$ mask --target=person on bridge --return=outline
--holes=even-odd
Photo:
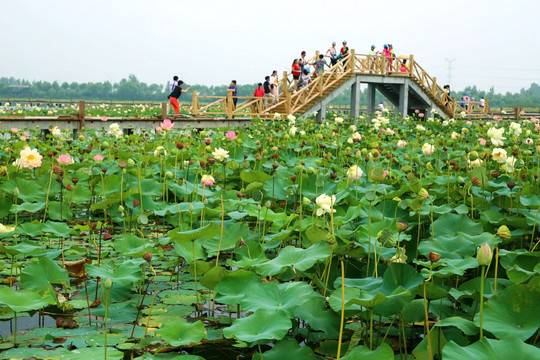
[[[387,44],[384,44],[383,55],[385,56],[386,62],[386,66],[387,74],[392,71],[392,54]]]
[[[279,99],[279,81],[278,74],[277,70],[274,70],[270,78],[271,87],[272,93],[274,98],[272,104],[278,103]]]
[[[298,59],[294,59],[293,63],[292,64],[292,71],[293,79],[295,84],[294,86],[295,90],[298,90],[298,81],[300,77],[301,73],[300,66],[298,62]]]
[[[340,59],[342,59],[342,62],[344,66],[344,71],[346,71],[346,67],[345,65],[346,63],[346,59],[345,59],[349,53],[349,48],[347,45],[347,41],[343,41],[342,46],[342,47],[340,50]]]
[[[324,73],[325,69],[325,65],[328,65],[324,59],[324,57],[321,53],[319,56],[319,60],[315,61],[314,66],[315,66],[314,77],[317,77],[320,72]]]
[[[178,84],[178,78],[179,80],[178,76],[174,76],[173,78],[173,82],[169,85],[170,89],[169,92],[172,92],[174,89]]]
[[[370,61],[371,63],[370,68],[370,72],[374,70],[376,66],[377,58],[379,54],[380,53],[376,50],[376,46],[372,44],[369,52],[370,56]]]
[[[228,93],[230,92],[232,93],[233,109],[234,111],[236,108],[236,107],[238,99],[238,93],[237,82],[236,80],[232,80],[230,85],[227,91]]]
[[[406,63],[407,63],[407,59],[403,59],[401,64],[400,71],[401,72],[408,72],[408,69]]]
[[[336,65],[338,60],[337,55],[336,42],[332,42],[331,47],[327,50],[326,55],[330,57],[331,65],[332,66]]]
[[[262,83],[258,83],[258,85],[253,94],[253,96],[257,98],[258,99],[256,100],[262,99],[262,102],[258,101],[257,100],[256,106],[257,109],[259,113],[262,112],[262,111],[265,107],[264,103],[265,91],[263,88],[263,84]]]
[[[184,90],[182,89],[183,83],[184,82],[180,80],[179,79],[176,87],[174,87],[174,88],[168,97],[170,103],[174,109],[175,116],[176,115],[178,115],[180,110],[180,106],[178,100],[182,93],[184,93],[190,90],[190,87]]]
[[[267,108],[268,104],[268,99],[274,97],[272,93],[272,86],[270,79],[271,79],[270,76],[266,76],[265,78],[265,82],[263,83],[264,95],[264,103],[265,109]]]
[[[302,51],[301,54],[301,58],[299,60],[300,69],[301,73],[302,73],[304,69],[308,64],[306,57],[306,51]]]

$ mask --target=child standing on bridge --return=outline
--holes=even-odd
[[[180,106],[178,100],[182,93],[184,93],[190,90],[190,86],[185,90],[182,89],[183,83],[183,81],[179,80],[177,84],[178,85],[174,87],[172,91],[168,97],[171,105],[173,106],[175,115],[178,115],[180,110]]]

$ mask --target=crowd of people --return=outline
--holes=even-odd
[[[350,52],[347,41],[343,41],[340,50],[336,47],[336,42],[333,42],[324,55],[320,54],[313,62],[309,62],[306,58],[306,51],[302,51],[299,58],[294,59],[291,66],[291,71],[293,79],[293,84],[291,91],[296,92],[306,87],[322,72],[324,72],[326,67],[331,67],[341,62],[343,67],[343,71],[347,71],[347,57]],[[397,62],[395,52],[392,44],[384,44],[382,52],[378,52],[375,45],[371,45],[369,53],[370,69],[375,71],[378,60],[383,59],[387,74],[397,71],[397,67],[399,67],[399,72],[408,72],[409,70],[406,57]],[[277,70],[273,70],[271,75],[266,75],[263,83],[258,83],[257,87],[251,96],[262,98],[265,109],[274,104],[279,103],[279,84],[280,82]],[[179,113],[180,107],[178,100],[182,93],[186,92],[191,88],[182,89],[183,82],[175,76],[170,86],[170,94],[168,97],[175,114]],[[238,90],[236,80],[232,80],[227,92],[232,94],[233,109],[235,109],[238,99]],[[326,60],[325,57],[329,59],[329,64]],[[448,87],[448,97],[449,95],[449,85]]]

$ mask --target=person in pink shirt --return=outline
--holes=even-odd
[[[387,64],[387,72],[393,71],[392,70],[391,64],[392,62],[392,54],[387,44],[384,44],[383,53],[384,57],[385,56]]]

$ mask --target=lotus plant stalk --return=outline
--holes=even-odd
[[[110,302],[110,298],[112,286],[112,282],[110,278],[107,278],[104,285],[106,290],[105,299],[105,311],[104,322],[105,326],[104,341],[104,359],[106,360],[107,358],[107,346],[108,324],[108,315]]]
[[[484,279],[486,272],[486,267],[491,263],[492,259],[492,252],[490,247],[486,241],[477,251],[476,258],[478,262],[481,267],[480,286],[480,306],[479,315],[480,331],[480,335],[479,340],[482,340],[483,336],[483,314],[484,292]]]
[[[342,338],[344,323],[345,300],[345,287],[344,280],[345,276],[344,269],[344,265],[343,260],[339,260],[341,261],[341,298],[342,296],[341,303],[341,308],[340,327],[338,343],[337,360],[341,359],[340,358],[341,352]]]
[[[428,341],[428,350],[429,360],[433,360],[432,351],[432,346],[430,332],[429,325],[428,308],[426,292],[426,283],[430,281],[432,277],[432,263],[430,263],[430,268],[429,275],[428,279],[424,280],[423,289],[424,304],[425,316],[425,324],[426,334]]]

